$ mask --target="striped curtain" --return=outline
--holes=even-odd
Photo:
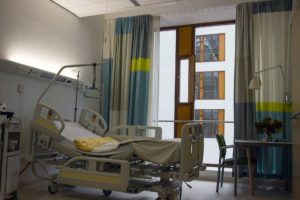
[[[237,25],[236,60],[235,89],[235,138],[248,139],[253,139],[262,138],[262,136],[257,134],[254,126],[255,122],[268,117],[282,121],[284,126],[281,132],[276,134],[274,139],[291,139],[291,133],[289,117],[291,113],[291,106],[285,102],[284,92],[289,90],[290,86],[289,79],[290,70],[289,61],[289,45],[290,37],[289,18],[292,5],[292,0],[274,0],[270,1],[242,4],[237,6],[237,17],[236,21]],[[261,148],[254,153],[258,161],[257,168],[257,175],[265,177],[283,177],[285,169],[284,168],[285,164],[284,159],[291,157],[291,152],[287,152],[280,148]],[[250,81],[253,77],[255,71],[260,71],[272,67],[277,66],[283,64],[284,74],[283,78],[279,68],[259,74],[262,84],[262,89],[257,91],[251,91],[248,89]]]
[[[105,85],[108,85],[109,91],[104,92],[103,104],[102,107],[110,108],[106,110],[109,113],[106,120],[109,121],[109,127],[112,127],[123,124],[134,125],[138,124],[143,125],[147,125],[147,114],[148,100],[149,82],[151,38],[150,40],[152,17],[150,16],[135,16],[106,21],[105,26],[105,43],[103,55],[104,59],[110,61],[108,67],[102,71],[102,78]]]

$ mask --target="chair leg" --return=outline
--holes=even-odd
[[[220,179],[221,165],[221,156],[219,159],[218,171],[217,180],[216,191],[218,194],[219,190],[219,185]]]
[[[224,175],[224,164],[222,167],[221,182],[220,186],[223,187],[223,183]]]

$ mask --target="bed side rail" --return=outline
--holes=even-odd
[[[53,138],[58,139],[58,138],[65,127],[65,125],[64,121],[57,111],[52,107],[43,103],[39,102],[41,103],[37,103],[34,113],[31,125],[32,131],[36,130],[40,132],[42,132],[48,135]],[[54,122],[54,121],[58,121],[59,123],[57,126]]]
[[[191,181],[199,176],[199,170],[202,170],[203,160],[204,145],[204,141],[202,129],[202,125],[198,123],[190,123],[184,125],[181,130],[181,150],[180,171],[180,175],[182,180],[185,181]]]
[[[88,187],[99,188],[106,190],[110,190],[117,191],[126,192],[128,186],[130,169],[128,161],[124,160],[119,160],[104,158],[100,158],[85,156],[79,156],[71,159],[64,164],[61,169],[58,175],[57,179],[59,183]]]
[[[107,134],[107,136],[112,135],[119,135],[136,136],[149,137],[153,137],[160,140],[162,139],[162,129],[161,127],[151,126],[132,125],[131,125],[122,125],[114,127],[112,129],[111,128]]]
[[[97,134],[101,136],[104,135],[107,130],[107,124],[103,117],[98,113],[92,110],[88,109],[82,109],[78,123],[84,127]]]

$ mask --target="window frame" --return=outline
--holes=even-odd
[[[194,115],[194,117],[195,119],[196,111],[200,112],[199,113],[199,120],[215,120],[220,121],[225,120],[225,109],[195,109],[194,112],[195,110]],[[217,117],[218,115],[217,119],[201,119],[200,114],[201,116],[201,110],[202,112],[203,117],[204,115],[203,111],[217,111]],[[216,128],[217,132],[216,134],[220,134],[224,135],[225,133],[225,124],[223,123],[218,123],[217,125],[216,123],[217,130]],[[221,111],[222,113],[222,119],[219,118],[220,114]],[[215,138],[215,136],[209,137],[207,137],[203,136],[206,138]],[[222,131],[219,132],[220,128]],[[204,135],[208,135],[206,134],[204,133]]]
[[[205,71],[195,72],[195,77],[197,72],[198,73],[200,74],[203,73],[212,73],[216,72],[218,73],[218,95],[219,97],[214,99],[210,98],[200,98],[201,94],[200,96],[201,91],[200,93],[201,87],[200,89],[201,81],[201,75],[198,76],[200,76],[199,79],[199,85],[198,84],[197,86],[199,86],[199,99],[198,96],[197,98],[196,91],[194,91],[195,95],[194,94],[195,99],[194,99],[195,101],[200,100],[225,100],[226,98],[226,89],[225,85],[226,75],[225,71],[221,70],[219,71]],[[219,89],[220,81],[219,83],[220,78],[219,77],[220,77],[220,73],[223,73],[224,78],[223,85],[223,93],[224,93],[223,97],[220,97],[220,93]],[[195,79],[195,88],[196,86],[196,78]],[[204,80],[203,82],[203,88],[204,86]],[[204,89],[202,90],[204,91]],[[204,92],[202,93],[204,94]],[[196,90],[196,88],[195,89]]]
[[[196,54],[196,46],[195,44],[194,54],[196,59],[195,60],[196,63],[200,63],[215,62],[222,62],[226,61],[226,53],[225,48],[226,46],[225,33],[218,33],[216,34],[207,34],[199,35],[199,37],[204,36],[219,35],[223,35],[224,37],[224,58],[223,60],[211,61],[197,61],[197,57],[200,56],[202,55],[200,54]],[[200,41],[200,46],[199,46],[200,48],[199,53],[201,53],[201,38]],[[195,27],[195,30],[194,30],[196,33],[196,29],[201,27]],[[195,38],[197,37],[195,34]]]

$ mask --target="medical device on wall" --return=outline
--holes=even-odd
[[[1,168],[0,175],[0,200],[9,199],[13,199],[11,198],[17,199],[18,193],[18,181],[20,165],[20,141],[21,125],[20,121],[13,117],[13,112],[6,112],[0,111],[0,116],[2,120],[0,122],[0,164]]]
[[[0,59],[0,70],[3,71],[16,74],[27,77],[46,81],[51,81],[55,75],[54,73],[39,69],[35,68],[8,60]],[[56,83],[68,86],[75,87],[76,85],[76,80],[65,76],[60,75],[56,80]]]
[[[99,99],[100,99],[101,95],[100,92],[101,92],[99,88],[96,87],[96,65],[94,62],[93,67],[92,84],[92,86],[88,86],[85,88],[84,95],[86,98]]]
[[[47,87],[38,99],[37,102],[40,103],[43,98],[49,90],[54,83],[59,79],[63,70],[73,68],[85,68],[93,66],[94,70],[93,87],[95,90],[96,88],[94,85],[94,84],[96,80],[96,71],[95,67],[98,65],[101,66],[102,64],[106,64],[106,62],[99,62],[101,63],[83,64],[67,65],[62,67],[52,79],[48,86]],[[77,71],[77,80],[75,84],[76,84],[76,93],[75,106],[74,123],[77,119],[76,120],[77,112],[77,98],[79,86],[79,71]]]

